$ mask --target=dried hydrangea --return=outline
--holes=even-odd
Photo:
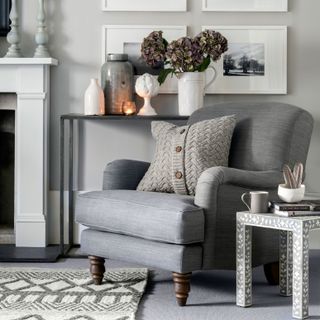
[[[161,31],[155,31],[151,33],[150,33],[148,37],[144,38],[143,42],[141,46],[141,56],[148,65],[152,67],[157,67],[160,65],[162,65],[165,60],[165,58],[167,42],[162,36],[163,32]]]
[[[222,54],[228,50],[228,42],[226,38],[222,36],[219,32],[215,32],[214,30],[205,30],[196,36],[195,39],[198,42],[201,49],[200,50],[206,54],[210,56],[213,61],[216,61],[220,59]]]
[[[173,69],[177,72],[192,72],[196,71],[197,67],[203,63],[204,58],[203,54],[200,49],[199,44],[191,38],[187,37],[183,37],[179,39],[174,41],[173,41],[168,45],[167,50],[166,57]]]
[[[183,72],[202,72],[206,70],[210,64],[211,61],[216,61],[220,59],[222,54],[228,50],[228,40],[219,33],[212,30],[206,30],[198,34],[195,38],[183,37],[177,40],[173,41],[169,44],[162,36],[162,31],[153,31],[148,37],[144,39],[141,48],[141,57],[150,67],[161,67],[162,69],[157,80],[162,84],[168,75]],[[164,65],[170,66],[168,68],[163,69]]]

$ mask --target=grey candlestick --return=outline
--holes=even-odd
[[[22,57],[20,46],[20,42],[19,23],[19,18],[17,8],[16,0],[12,0],[12,5],[10,13],[11,26],[11,30],[8,34],[7,36],[7,40],[10,45],[10,46],[7,53],[5,57],[14,58]]]
[[[37,18],[38,24],[37,31],[35,36],[35,40],[37,45],[37,47],[35,51],[34,57],[41,58],[51,57],[50,56],[50,54],[48,50],[47,45],[49,41],[49,36],[47,31],[46,22],[46,16],[44,6],[44,0],[38,0],[39,4],[39,9]]]

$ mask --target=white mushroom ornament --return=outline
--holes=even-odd
[[[141,97],[144,98],[144,105],[140,110],[138,114],[139,115],[145,116],[149,116],[156,115],[157,114],[151,104],[151,98],[157,95],[158,95],[160,86],[158,81],[156,77],[147,73],[145,73],[137,79],[135,86],[136,93]]]

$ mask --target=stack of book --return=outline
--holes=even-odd
[[[320,200],[304,200],[298,203],[287,203],[279,201],[271,201],[270,204],[270,212],[274,213],[278,215],[287,217],[304,216],[315,216],[320,215]]]

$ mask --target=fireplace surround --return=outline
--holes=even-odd
[[[17,98],[15,114],[14,157],[14,220],[8,224],[14,224],[14,239],[15,247],[43,248],[47,246],[47,225],[48,175],[48,159],[50,91],[50,67],[58,64],[57,60],[50,58],[0,58],[0,93],[15,93]]]

